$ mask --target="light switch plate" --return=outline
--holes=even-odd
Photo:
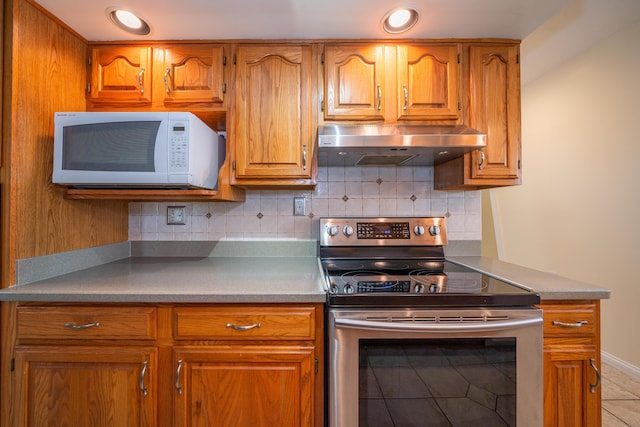
[[[167,206],[167,225],[185,225],[186,223],[185,210],[185,206]]]

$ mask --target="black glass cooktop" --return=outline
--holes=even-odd
[[[440,307],[444,306],[467,307],[495,307],[528,306],[540,303],[539,295],[529,290],[486,275],[465,267],[443,260],[380,260],[358,259],[324,259],[322,263],[327,281],[328,293],[328,302],[330,306],[373,306]]]

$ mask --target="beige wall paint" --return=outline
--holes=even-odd
[[[495,200],[492,210],[485,191],[483,205],[495,219],[498,253],[502,250],[503,260],[607,287],[612,290],[612,298],[602,302],[602,342],[604,351],[636,367],[640,367],[640,342],[638,330],[640,326],[640,54],[640,22],[621,31],[582,54],[522,87],[523,186],[492,190]],[[483,235],[494,232],[485,225]]]

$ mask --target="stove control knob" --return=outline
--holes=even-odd
[[[419,283],[415,285],[414,290],[415,293],[425,293],[425,288],[424,284]]]
[[[336,236],[338,234],[339,230],[338,226],[329,224],[329,225],[326,226],[326,230],[328,235],[334,237],[332,236]]]
[[[438,236],[440,233],[440,226],[436,225],[431,225],[428,230],[430,235],[433,236]]]
[[[425,234],[425,230],[424,226],[420,225],[416,225],[414,228],[414,231],[415,235],[420,236]]]
[[[353,286],[349,284],[345,284],[343,288],[343,293],[346,294],[353,294],[355,290]]]
[[[353,227],[349,225],[345,225],[343,228],[343,234],[348,237],[353,235],[354,231]]]

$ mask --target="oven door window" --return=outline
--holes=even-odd
[[[516,426],[516,338],[461,339],[395,340],[359,340],[359,425],[371,427],[385,426]]]

